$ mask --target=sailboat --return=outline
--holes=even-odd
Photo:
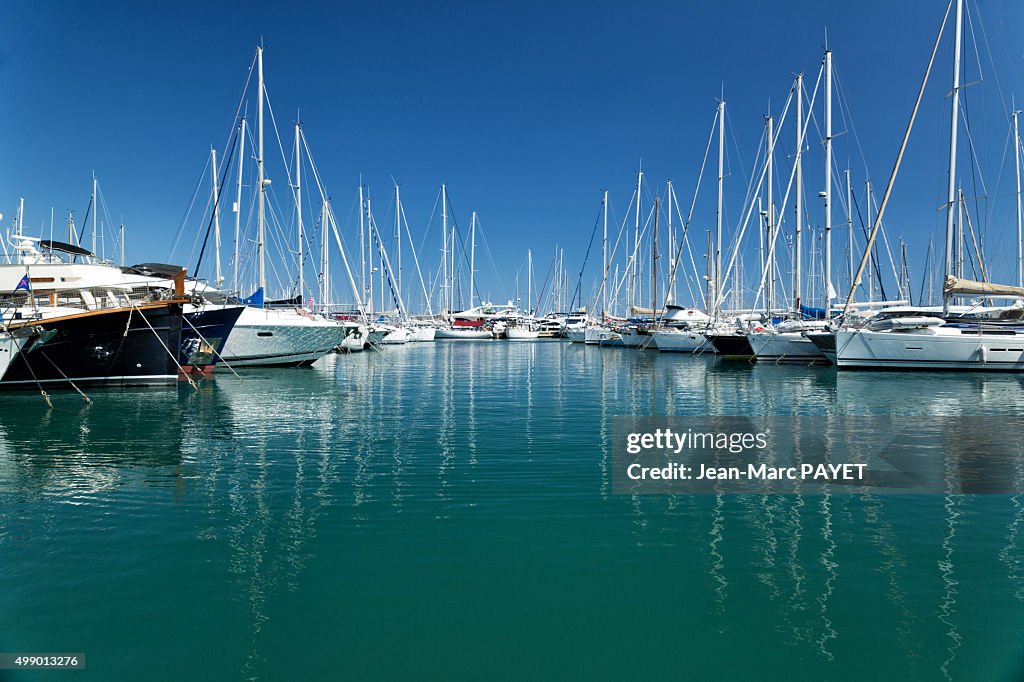
[[[1021,307],[991,308],[955,308],[951,302],[958,296],[977,296],[989,298],[1024,299],[1024,286],[1009,286],[963,279],[953,273],[952,254],[956,205],[957,136],[959,125],[961,63],[960,59],[963,22],[963,0],[956,0],[949,150],[948,188],[946,211],[946,253],[942,311],[916,314],[906,311],[892,311],[875,315],[858,327],[848,323],[836,330],[836,363],[839,368],[1011,371],[1024,371],[1024,328]],[[858,284],[882,217],[914,120],[913,114],[853,284]],[[929,65],[933,63],[948,13],[948,8]],[[919,105],[927,80],[927,71],[916,101]]]
[[[233,367],[258,366],[308,366],[340,345],[345,335],[344,326],[302,307],[302,260],[299,261],[299,304],[274,307],[263,305],[267,286],[265,265],[266,193],[269,180],[265,177],[264,158],[264,108],[265,90],[263,74],[263,47],[256,48],[258,101],[257,116],[257,159],[259,289],[240,316],[226,342],[221,356]],[[300,255],[303,242],[301,214],[301,156],[298,152],[300,130],[296,127],[296,172],[295,185],[299,219],[298,223]],[[239,123],[241,130],[239,137],[240,150],[244,152],[246,122],[243,117]],[[241,206],[236,205],[236,243]],[[241,191],[241,163],[239,169],[239,196]]]
[[[533,273],[532,250],[528,248],[527,261],[527,300],[529,308],[528,316],[514,316],[510,318],[505,333],[507,339],[511,341],[532,341],[541,338],[541,325],[533,318]]]
[[[825,320],[808,320],[801,302],[802,222],[804,209],[802,201],[803,178],[802,173],[802,156],[806,132],[803,119],[803,74],[797,74],[793,88],[796,94],[796,153],[793,171],[795,178],[795,229],[794,286],[793,299],[795,310],[791,319],[748,331],[747,340],[758,361],[770,360],[774,361],[827,362],[826,358],[813,342],[804,336],[804,332],[825,327]],[[832,296],[830,279],[831,255],[831,205],[829,199],[831,190],[832,135],[831,130],[831,52],[826,50],[823,62],[825,77],[825,215],[826,255],[825,260],[826,304],[825,311],[826,315]],[[775,240],[772,240],[768,269],[774,268]],[[769,200],[769,211],[773,204]]]

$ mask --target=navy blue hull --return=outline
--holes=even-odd
[[[182,307],[180,303],[165,302],[158,305],[138,308],[86,312],[29,325],[40,331],[28,341],[0,379],[0,389],[70,388],[72,382],[77,386],[147,386],[176,384],[178,375],[177,359],[167,350],[181,347]]]

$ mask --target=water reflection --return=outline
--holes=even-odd
[[[451,623],[488,600],[488,612],[534,614],[515,627],[492,626],[510,637],[544,627],[555,602],[580,612],[579,621],[608,619],[618,639],[699,626],[703,650],[716,653],[757,631],[751,657],[776,660],[780,649],[800,658],[810,678],[869,677],[860,642],[878,642],[881,677],[910,670],[910,676],[964,678],[967,666],[1022,619],[1002,613],[1000,633],[985,632],[971,606],[1002,590],[1024,600],[1021,539],[1024,497],[829,495],[809,484],[793,495],[612,495],[610,473],[611,418],[618,415],[800,415],[794,441],[798,464],[837,438],[868,454],[873,436],[841,421],[844,430],[819,428],[825,418],[853,415],[1011,415],[1021,411],[1021,382],[1007,376],[838,373],[824,368],[716,364],[713,359],[564,344],[434,343],[328,358],[307,370],[258,370],[205,383],[198,390],[97,393],[91,406],[72,395],[57,395],[53,411],[40,401],[0,397],[0,498],[0,548],[5,579],[26,577],[33,563],[10,549],[16,535],[52,540],[82,529],[57,523],[56,507],[76,503],[123,519],[116,542],[143,546],[139,557],[124,557],[121,569],[136,576],[156,571],[146,553],[169,558],[147,587],[161,608],[176,613],[175,597],[161,586],[176,572],[207,581],[211,630],[238,633],[221,644],[238,665],[225,676],[274,679],[288,674],[272,664],[287,657],[282,637],[290,627],[323,641],[370,632],[381,644],[399,628],[410,643],[432,631],[469,638],[481,627]],[[974,448],[982,439],[948,425],[923,435],[924,445],[945,449]],[[633,578],[644,586],[684,585],[683,606],[630,589]],[[57,609],[50,585],[38,584],[32,598]],[[1024,483],[1024,464],[1018,458],[1002,474]],[[567,648],[580,651],[593,644],[582,635]],[[967,485],[971,469],[946,472]],[[318,607],[332,617],[305,620]],[[19,613],[8,595],[3,612]],[[19,615],[21,632],[33,628]]]

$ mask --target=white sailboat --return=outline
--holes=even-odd
[[[283,308],[273,308],[262,306],[248,306],[241,314],[225,344],[222,355],[231,367],[261,366],[302,366],[311,364],[340,345],[345,336],[345,329],[338,323],[301,308],[302,284],[302,264],[299,260],[300,305]],[[257,155],[258,229],[259,298],[266,292],[265,245],[265,196],[269,180],[265,178],[264,157],[264,107],[263,50],[261,45],[256,51],[258,79],[257,137],[258,143]],[[300,173],[299,132],[296,126],[296,193],[301,192]],[[301,217],[301,198],[297,196],[300,254],[303,241]],[[240,123],[242,133],[239,137],[240,151],[244,152],[245,136],[245,118]],[[242,206],[236,205],[236,235]],[[241,171],[239,177],[239,195],[241,191]]]
[[[795,192],[794,287],[793,298],[795,319],[787,320],[775,325],[769,325],[747,332],[747,340],[756,358],[760,361],[776,361],[825,362],[828,358],[805,336],[803,332],[824,328],[826,321],[804,320],[801,303],[802,223],[804,209],[802,201],[802,154],[806,133],[803,117],[803,74],[797,74],[794,86],[796,97],[796,152],[793,172],[795,176]],[[831,192],[831,168],[832,146],[831,115],[831,52],[826,50],[823,62],[825,86],[825,233],[826,237],[825,276],[825,311],[829,309],[832,296],[830,280]],[[768,269],[774,268],[774,239],[771,247]],[[772,204],[769,200],[769,211]]]
[[[959,125],[960,63],[963,16],[963,0],[956,0],[951,104],[946,232],[945,284],[943,291],[943,312],[920,314],[880,313],[861,326],[846,325],[836,331],[836,364],[840,368],[1012,371],[1024,371],[1024,328],[1021,324],[1021,309],[1019,305],[1007,308],[955,310],[950,304],[955,296],[976,296],[989,298],[1024,299],[1024,287],[999,285],[962,279],[953,274],[952,257],[956,203],[956,170],[957,134]],[[926,73],[912,116],[874,224],[854,284],[858,284],[885,209],[927,80]],[[929,71],[946,22],[945,18],[929,64]]]

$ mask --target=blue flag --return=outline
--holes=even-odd
[[[31,292],[30,281],[28,274],[26,273],[21,279],[14,289],[14,293],[18,292],[19,290],[23,290],[29,293]]]

